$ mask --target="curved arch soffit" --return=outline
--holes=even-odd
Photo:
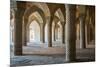
[[[33,13],[29,16],[28,21],[29,21],[33,20],[31,19],[35,17],[38,21],[39,19],[39,23],[43,23],[43,19],[40,14],[36,11],[36,12]]]
[[[43,20],[44,24],[46,22],[44,12],[39,8],[35,6],[33,6],[31,7],[26,9],[24,15],[24,22],[25,20],[27,25],[28,18],[31,14],[37,11],[39,12],[35,14],[38,15],[40,17],[41,16]],[[26,22],[26,20],[27,20],[27,21]]]
[[[34,23],[34,22],[38,24],[39,30],[40,28],[40,26],[37,20],[35,20],[31,21],[31,23],[29,25],[29,29],[31,24],[32,26]]]
[[[37,2],[39,3],[37,3],[36,1],[35,3],[31,4],[36,6],[43,10],[43,12],[44,12],[46,17],[50,16],[50,14],[51,16],[50,11],[46,3]]]
[[[29,29],[27,32],[28,34],[28,32],[32,32],[31,35],[32,33],[34,37],[33,38],[32,37],[33,41],[38,42],[40,42],[40,27],[37,21],[35,20],[33,20],[29,26],[28,30]]]
[[[29,28],[30,24],[34,21],[36,21],[39,25],[40,27],[40,23],[38,22],[40,22],[37,18],[33,16],[28,22],[26,26],[26,28]]]
[[[30,4],[29,2],[30,7],[35,6],[42,10],[44,12],[45,18],[45,26],[46,24],[46,23],[50,21],[50,15],[51,17],[50,10],[47,4],[42,2],[35,2]],[[28,4],[28,3],[27,2],[27,4]]]
[[[55,15],[59,18],[61,22],[64,22],[64,16],[60,8],[56,10],[58,11],[55,12]]]

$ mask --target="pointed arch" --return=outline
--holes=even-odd
[[[31,7],[26,9],[24,15],[24,19],[25,27],[27,25],[28,21],[28,17],[34,12],[38,11],[38,12],[43,19],[43,22],[47,22],[45,20],[45,16],[43,11],[39,8],[37,6],[33,6]]]
[[[36,6],[43,10],[44,13],[46,17],[51,16],[50,11],[47,4],[46,3],[36,2],[35,3],[31,4]]]
[[[29,16],[28,20],[31,21],[33,17],[37,18],[40,22],[38,23],[43,23],[43,19],[39,13],[38,11],[37,11],[33,13]]]
[[[64,22],[64,16],[60,8],[58,8],[55,13],[55,15],[59,18],[61,22]]]
[[[39,43],[40,41],[40,27],[37,21],[35,20],[34,20],[30,23],[29,28],[29,34],[30,42],[32,42]]]

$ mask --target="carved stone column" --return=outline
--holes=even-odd
[[[65,25],[62,25],[62,43],[65,44]]]
[[[23,27],[23,46],[27,46],[27,44],[29,33],[28,35],[29,31],[27,27],[26,27],[25,23],[28,22],[25,18],[24,20],[23,24],[24,22]]]
[[[80,18],[80,48],[86,48],[85,37],[85,16],[83,14]]]
[[[40,41],[43,43],[45,43],[45,35],[44,31],[45,33],[44,27],[42,22],[40,25],[40,32],[41,30],[40,35]]]
[[[54,41],[56,41],[55,34],[56,34],[55,31],[55,27],[54,25],[53,36],[54,34],[53,38],[54,36]]]
[[[18,9],[15,14],[15,37],[14,50],[14,54],[17,55],[22,55],[22,14],[20,13],[22,13],[21,9]]]
[[[75,61],[76,55],[76,29],[75,24],[76,18],[75,20],[76,16],[76,6],[74,5],[65,5],[66,9],[66,30],[65,28],[66,32],[66,61],[68,62]]]
[[[52,25],[53,17],[52,15],[49,23],[48,21],[48,47],[52,47]]]

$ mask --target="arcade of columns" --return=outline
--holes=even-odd
[[[94,10],[92,6],[90,7],[86,6],[72,5],[58,4],[42,3],[43,4],[39,3],[23,2],[16,1],[16,8],[17,9],[13,10],[14,15],[11,15],[16,19],[12,20],[14,21],[14,54],[17,55],[22,55],[22,46],[27,46],[27,42],[29,39],[30,38],[26,35],[29,35],[28,29],[31,22],[32,21],[35,19],[39,24],[40,28],[40,41],[43,43],[45,43],[45,27],[47,23],[47,31],[46,31],[48,35],[47,39],[48,41],[48,47],[52,47],[52,39],[56,40],[56,29],[59,27],[58,22],[59,21],[60,21],[61,27],[62,36],[61,34],[62,39],[61,39],[63,44],[65,44],[66,48],[66,61],[74,61],[76,56],[76,40],[79,39],[80,41],[80,48],[86,48],[86,46],[90,41],[91,40],[95,40],[95,25]],[[43,21],[39,21],[38,18],[32,14],[36,12],[38,12],[42,18]],[[52,28],[54,23],[54,29],[52,32]],[[55,38],[52,38],[52,34],[53,36]],[[52,22],[54,21],[55,23]],[[78,27],[79,24],[79,29]],[[77,32],[78,29],[78,34]],[[52,33],[53,31],[53,35]]]

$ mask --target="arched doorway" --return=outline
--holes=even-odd
[[[36,20],[33,20],[30,24],[29,26],[29,29],[28,29],[29,31],[28,30],[29,34],[28,37],[29,37],[29,43],[32,43],[32,44],[28,44],[33,46],[40,46],[40,45],[37,45],[38,43],[40,43],[40,26],[39,26],[39,23]],[[34,44],[34,43],[36,43]],[[36,45],[35,44],[36,44]]]

